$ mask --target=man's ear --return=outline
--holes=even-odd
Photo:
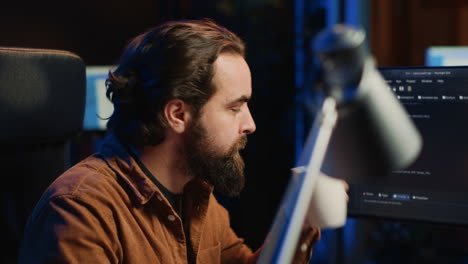
[[[186,130],[191,117],[191,109],[189,105],[183,101],[179,99],[173,99],[166,103],[164,110],[164,114],[166,119],[169,126],[174,132],[178,133],[182,133]]]

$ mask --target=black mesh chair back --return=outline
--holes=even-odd
[[[72,165],[72,158],[70,148],[71,139],[81,131],[84,115],[86,83],[85,64],[79,56],[67,51],[37,49],[0,47],[0,171],[2,182],[0,189],[0,225],[2,229],[3,251],[0,255],[0,263],[16,263],[17,253],[25,223],[36,203],[47,186],[66,169]]]

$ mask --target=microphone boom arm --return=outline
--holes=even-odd
[[[283,264],[292,262],[299,238],[301,230],[305,221],[310,202],[314,191],[315,183],[320,171],[334,127],[338,117],[335,98],[327,97],[323,102],[322,106],[315,119],[309,134],[299,162],[296,168],[300,168],[297,179],[292,178],[286,190],[285,196],[275,217],[270,236],[261,252],[258,263],[270,263]]]

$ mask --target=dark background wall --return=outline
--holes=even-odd
[[[468,45],[468,2],[457,0],[379,0],[371,0],[369,12],[370,35],[371,39],[370,43],[372,52],[376,56],[379,66],[407,66],[424,65],[425,50],[430,46],[459,46]]]

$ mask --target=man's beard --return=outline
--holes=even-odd
[[[216,149],[199,120],[195,120],[192,126],[190,126],[184,139],[184,153],[186,157],[188,173],[200,178],[214,186],[215,191],[230,197],[238,196],[244,187],[245,181],[244,171],[245,165],[239,151],[244,148],[247,142],[247,136],[243,136],[229,148],[227,152]]]

